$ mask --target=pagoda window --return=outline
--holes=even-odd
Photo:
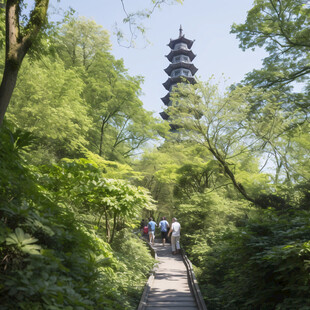
[[[187,76],[191,76],[191,74],[190,70],[184,69],[182,71],[182,75]]]
[[[188,56],[182,55],[181,58],[182,61],[185,62],[190,62],[190,58]]]
[[[189,63],[190,62],[190,58],[188,56],[184,55],[181,55],[173,57],[172,62],[173,63],[185,62]]]
[[[176,77],[181,75],[181,70],[179,69],[175,70],[173,70],[172,73],[172,77]]]
[[[187,49],[187,44],[183,43],[178,43],[174,46],[174,50],[185,49]]]
[[[172,63],[177,63],[181,61],[181,56],[177,56],[173,57]]]

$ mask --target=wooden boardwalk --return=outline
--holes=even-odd
[[[150,278],[147,286],[147,290],[142,297],[138,310],[170,310],[175,309],[198,310],[198,307],[193,293],[190,288],[188,281],[188,275],[187,270],[182,258],[181,254],[173,255],[172,256],[170,244],[166,244],[165,248],[161,243],[156,243],[153,247],[157,255],[158,264],[153,277]]]

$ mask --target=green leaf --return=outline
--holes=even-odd
[[[12,245],[16,247],[23,252],[29,254],[39,254],[41,247],[41,246],[33,244],[34,243],[38,241],[37,239],[32,237],[28,234],[24,232],[21,228],[17,227],[14,233],[9,234],[9,235],[6,239],[6,244],[8,245]]]

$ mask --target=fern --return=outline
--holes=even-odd
[[[15,232],[11,233],[6,239],[6,243],[7,245],[11,245],[15,247],[19,250],[25,253],[29,254],[36,255],[40,254],[41,246],[34,244],[34,243],[38,241],[37,239],[30,236],[30,235],[26,233],[19,227],[15,229]]]

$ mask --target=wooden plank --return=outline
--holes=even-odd
[[[148,302],[147,306],[156,307],[196,307],[196,305],[195,301],[188,301],[184,302],[180,301],[169,301],[165,302],[161,301],[156,301],[154,302]]]

